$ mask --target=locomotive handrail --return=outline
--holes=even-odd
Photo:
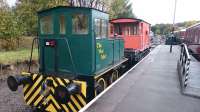
[[[33,39],[31,50],[31,54],[29,62],[28,71],[30,74],[30,71],[32,63],[32,58],[34,46],[35,41],[39,39],[38,37],[37,37]],[[38,47],[38,51],[39,49],[39,45],[36,47]],[[39,51],[38,52],[39,55]]]
[[[68,38],[53,38],[56,40],[64,40],[66,42],[69,53],[70,58],[72,66],[73,66],[73,70],[75,77],[74,78],[78,77],[77,76],[76,66],[75,66],[72,54],[71,49],[69,45],[69,43],[67,39]],[[71,81],[71,80],[70,79],[70,81]]]
[[[73,58],[71,50],[69,44],[68,40],[65,38],[58,38],[54,38],[54,40],[63,40],[64,39],[65,43],[66,42],[69,53],[70,58],[72,66],[73,66],[73,71],[76,79],[77,76],[77,73]],[[34,38],[32,43],[31,54],[29,62],[29,66],[28,71],[30,73],[31,66],[32,60],[33,50],[35,41],[40,39],[37,37],[35,38]],[[50,39],[48,38],[42,38],[45,39]],[[38,46],[38,51],[39,49],[39,44]],[[39,51],[38,52],[39,54]]]
[[[186,44],[181,44],[181,49],[180,58],[178,62],[178,71],[180,78],[182,87],[186,88],[188,84],[189,76],[189,70],[191,58]]]

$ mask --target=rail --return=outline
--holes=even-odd
[[[188,84],[189,76],[189,71],[191,58],[186,44],[181,44],[181,49],[180,58],[179,58],[177,67],[180,78],[181,84],[182,87],[186,88]]]

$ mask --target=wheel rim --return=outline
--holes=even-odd
[[[115,69],[112,73],[111,77],[110,78],[110,84],[111,84],[118,79],[118,71],[116,70]]]
[[[100,78],[97,82],[96,94],[98,95],[100,93],[106,88],[106,83],[104,79],[102,78]]]

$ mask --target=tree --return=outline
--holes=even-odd
[[[170,34],[168,33],[172,32],[173,25],[171,24],[157,24],[153,26],[152,26],[151,30],[152,28],[152,31],[156,34],[163,35]],[[175,24],[175,32],[177,30],[181,30],[181,29],[189,27],[199,22],[200,21],[196,21],[195,20],[191,21],[187,21],[178,23]]]
[[[16,5],[17,6],[13,7],[14,11],[14,13],[18,19],[19,20],[18,22],[23,29],[24,31],[23,30],[24,35],[29,35],[29,36],[33,35],[33,36],[37,35],[37,31],[38,27],[37,26],[38,20],[37,15],[37,11],[48,8],[52,8],[52,7],[64,5],[65,6],[72,5],[84,7],[93,7],[95,8],[105,10],[101,8],[108,7],[108,6],[110,7],[109,10],[111,18],[130,17],[134,17],[134,15],[132,12],[132,4],[128,2],[130,1],[128,0],[17,0]]]
[[[0,3],[0,21],[1,19],[0,24],[0,39],[2,39],[3,43],[2,47],[7,50],[10,50],[15,49],[15,41],[20,34],[21,36],[22,30],[18,22],[18,18],[16,18],[12,10],[4,0],[1,0]]]
[[[128,1],[130,0],[110,0],[110,12],[109,10],[110,14],[110,18],[112,19],[113,18],[131,18],[135,17],[135,16],[132,11],[132,4]]]
[[[29,36],[33,35],[33,36],[37,35],[37,28],[38,30],[37,23],[38,19],[37,16],[37,12],[43,9],[55,7],[55,6],[68,5],[68,1],[66,0],[19,0],[16,2],[16,6],[14,7],[17,19],[18,18],[20,18],[18,19],[22,21],[20,21],[19,21],[22,27],[23,26],[25,28],[24,31],[25,35],[29,35]]]

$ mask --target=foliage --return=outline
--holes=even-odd
[[[3,43],[3,48],[7,50],[10,50],[15,49],[15,45],[14,44],[15,40],[19,39],[18,37],[22,34],[22,30],[23,30],[19,23],[19,18],[16,17],[12,10],[4,0],[2,0],[0,3],[0,21],[1,19],[0,24],[0,39],[6,40],[5,41],[4,45]]]
[[[172,25],[170,24],[157,24],[153,26],[151,27],[153,28],[151,28],[154,33],[157,34],[161,35],[165,35],[171,32],[172,30]]]
[[[135,17],[135,16],[132,11],[132,4],[128,2],[130,1],[128,0],[109,0],[111,1],[110,4],[110,12],[109,10],[110,14],[110,18],[112,19],[113,18],[131,18]]]
[[[67,1],[65,0],[19,0],[16,2],[16,6],[14,7],[15,11],[16,14],[18,18],[20,18],[21,21],[20,22],[23,27],[24,25],[25,30],[23,31],[25,31],[25,35],[31,36],[32,35],[37,35],[37,20],[38,22],[37,13],[38,11],[44,9],[53,7],[63,5],[67,5]]]
[[[199,22],[200,22],[200,21],[196,21],[194,20],[192,21],[187,21],[175,24],[177,25],[175,26],[178,26],[180,28],[186,28],[191,26]]]
[[[109,10],[111,17],[112,18],[133,17],[135,16],[132,12],[132,4],[129,3],[129,0],[88,0],[90,1],[83,0],[17,0],[15,6],[11,7],[9,7],[5,0],[0,0],[0,39],[2,39],[6,42],[3,44],[3,48],[7,50],[11,50],[16,49],[16,41],[18,41],[22,39],[23,38],[18,38],[24,35],[29,36],[33,36],[37,35],[38,25],[37,26],[38,21],[37,14],[38,11],[44,9],[62,5],[66,6],[68,5],[72,5],[72,1],[73,1],[74,4],[79,4],[79,6],[83,6],[88,5],[92,7],[100,8],[104,6],[100,6],[101,3],[105,3],[105,7],[108,6],[110,10]]]
[[[156,34],[163,35],[170,34],[168,33],[172,32],[173,25],[171,24],[157,24],[153,26],[152,26],[151,30],[152,28],[152,31]],[[200,21],[187,21],[183,22],[175,24],[175,30],[180,30],[186,28],[199,22]]]
[[[36,35],[37,33],[37,11],[44,9],[62,5],[66,6],[71,4],[72,2],[73,1],[73,3],[81,6],[90,3],[90,4],[98,6],[98,2],[99,4],[102,2],[106,3],[107,7],[108,5],[110,6],[110,10],[111,18],[128,17],[134,17],[134,15],[132,12],[132,4],[129,3],[129,0],[91,0],[87,3],[84,0],[18,0],[16,4],[15,10],[16,14],[20,21],[21,25],[22,26],[23,26],[25,34],[26,35],[30,36],[31,35]]]

